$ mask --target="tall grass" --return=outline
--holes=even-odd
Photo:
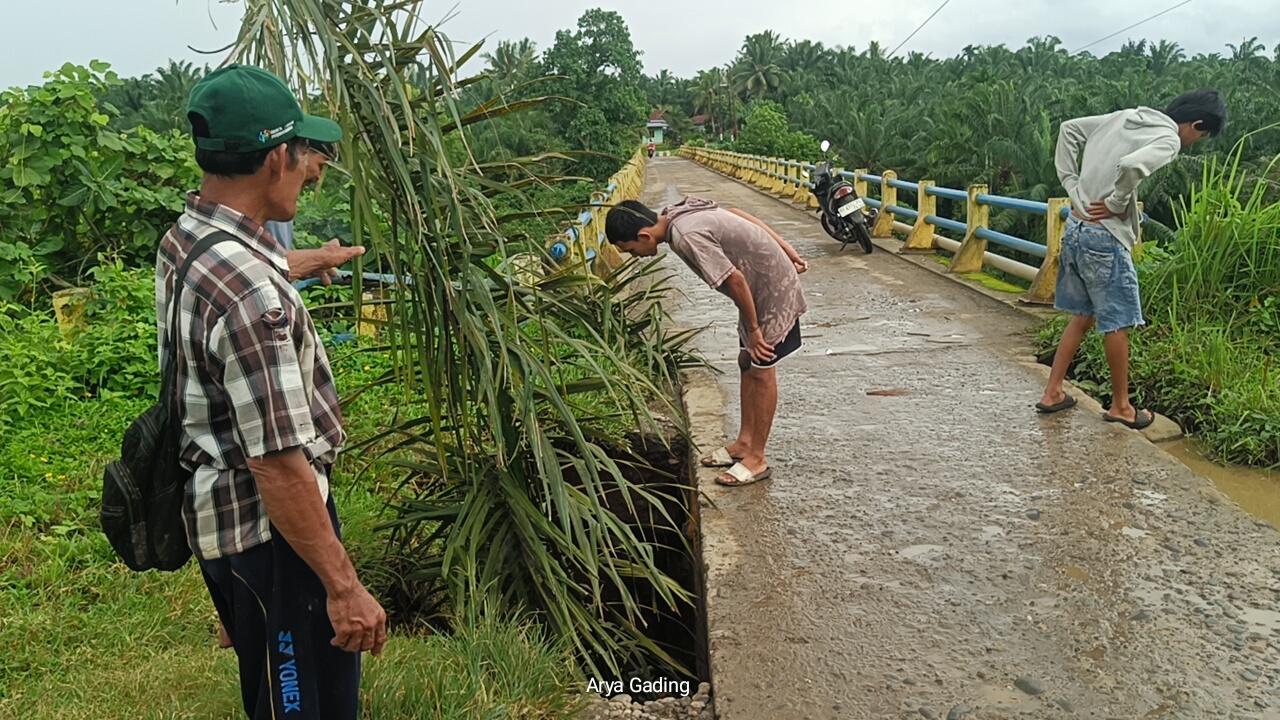
[[[1173,254],[1164,261],[1154,266],[1143,288],[1147,309],[1172,312],[1173,317],[1234,319],[1248,310],[1252,303],[1280,291],[1280,203],[1272,199],[1271,184],[1264,179],[1242,173],[1241,160],[1246,141],[1242,141],[1226,159],[1212,158],[1203,164],[1201,185],[1193,190],[1189,201],[1177,213],[1180,225]],[[1268,165],[1266,175],[1276,165],[1274,160]]]
[[[478,45],[458,55],[438,29],[418,22],[427,6],[419,0],[246,0],[247,11],[233,56],[270,67],[291,81],[301,96],[314,97],[346,128],[340,171],[350,174],[353,236],[406,282],[394,292],[390,332],[402,361],[395,380],[421,395],[423,411],[400,418],[385,438],[397,438],[388,450],[404,473],[394,562],[406,581],[435,583],[446,599],[429,608],[468,616],[475,606],[530,610],[593,671],[619,673],[622,667],[657,660],[673,666],[670,656],[644,635],[634,582],[650,588],[659,609],[672,610],[689,596],[655,565],[655,547],[604,505],[606,493],[617,493],[629,508],[638,502],[662,508],[661,493],[629,480],[627,470],[640,462],[608,432],[582,418],[583,407],[597,407],[647,433],[660,433],[660,416],[680,422],[681,413],[666,389],[679,365],[689,360],[681,338],[669,338],[657,297],[662,283],[636,295],[623,272],[602,279],[570,268],[529,287],[508,282],[484,260],[507,255],[505,234],[488,198],[514,189],[486,174],[469,153],[467,127],[535,103],[460,108],[458,90],[478,81],[459,72]],[[538,177],[536,162],[514,160],[501,164],[505,178],[518,166],[526,177]]]

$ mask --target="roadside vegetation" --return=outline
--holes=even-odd
[[[650,468],[636,443],[678,440],[684,420],[672,393],[678,369],[700,361],[684,348],[690,336],[670,331],[661,303],[667,286],[654,265],[636,262],[600,275],[549,264],[542,245],[636,149],[644,114],[639,69],[626,26],[615,12],[591,11],[542,55],[506,47],[458,51],[437,28],[414,30],[419,55],[400,54],[407,16],[374,3],[248,1],[235,58],[269,67],[299,87],[312,112],[331,114],[348,129],[339,160],[302,202],[295,233],[301,248],[335,237],[370,248],[356,271],[405,279],[370,288],[386,315],[375,336],[355,333],[371,299],[347,285],[303,290],[333,361],[352,443],[337,465],[333,484],[348,546],[371,589],[386,601],[394,626],[386,657],[369,662],[364,692],[366,717],[564,718],[580,704],[586,674],[691,674],[666,638],[649,638],[646,618],[687,612],[693,596],[658,564],[669,537],[683,538],[669,509],[684,502],[684,491],[666,467]],[[239,705],[233,653],[216,649],[215,617],[195,564],[171,574],[133,574],[116,561],[96,522],[102,470],[126,426],[157,393],[152,279],[155,244],[199,179],[177,112],[205,69],[172,63],[148,77],[123,79],[99,62],[56,69],[41,86],[9,90],[0,103],[0,228],[0,583],[0,642],[13,650],[0,660],[0,717],[236,717]],[[76,287],[70,326],[56,324],[49,296]],[[523,256],[543,265],[544,275],[532,284],[513,281],[511,267]],[[602,56],[589,50],[602,43],[618,51]],[[311,85],[317,67],[326,84]]]

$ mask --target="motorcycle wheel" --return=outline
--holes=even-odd
[[[858,242],[863,249],[865,254],[869,254],[873,252],[874,246],[866,222],[855,222],[852,223],[854,229],[854,233]]]
[[[825,213],[821,213],[821,223],[824,230],[829,236],[836,240],[843,242],[847,242],[839,231],[839,226],[833,222],[829,216]]]

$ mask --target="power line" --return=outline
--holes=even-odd
[[[893,57],[899,49],[900,49],[908,42],[944,8],[948,5],[951,0],[943,0],[945,1],[922,23],[887,56],[886,59]]]
[[[1191,2],[1193,0],[1185,0],[1173,6],[1129,26],[1097,40],[1074,51],[1072,54],[1078,53],[1082,51],[1130,30],[1165,14],[1181,7]]]

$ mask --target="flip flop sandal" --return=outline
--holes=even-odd
[[[767,468],[759,473],[754,474],[739,462],[730,467],[727,472],[722,474],[716,478],[716,482],[722,485],[729,486],[738,486],[750,484],[767,479],[771,476],[771,468]]]
[[[718,448],[710,455],[701,459],[700,464],[704,467],[729,467],[740,461],[741,458],[735,458],[731,456],[725,447]]]
[[[1050,414],[1069,409],[1073,407],[1077,404],[1076,398],[1068,394],[1063,401],[1052,405],[1046,405],[1042,403],[1036,403],[1035,408],[1038,413],[1043,414]]]
[[[1139,408],[1135,408],[1135,419],[1131,421],[1116,417],[1104,414],[1104,421],[1109,422],[1119,423],[1135,430],[1142,430],[1154,423],[1155,415],[1153,412]]]

